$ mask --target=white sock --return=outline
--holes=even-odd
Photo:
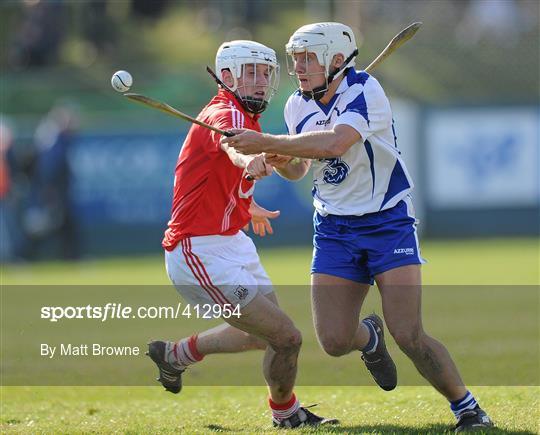
[[[462,399],[455,401],[450,402],[450,406],[452,411],[458,420],[463,412],[471,410],[475,408],[478,404],[476,400],[472,394],[468,390],[467,393]]]
[[[296,413],[300,407],[300,404],[294,393],[288,403],[282,404],[277,404],[270,399],[269,400],[269,404],[272,411],[272,415],[275,420],[279,422],[286,419],[290,417]]]

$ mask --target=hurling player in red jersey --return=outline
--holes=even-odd
[[[297,360],[302,340],[300,332],[289,317],[280,309],[270,280],[261,264],[253,242],[242,230],[251,222],[256,234],[263,235],[267,231],[272,232],[269,218],[275,218],[280,212],[270,212],[256,205],[252,199],[256,179],[272,174],[272,168],[265,163],[264,155],[244,156],[220,142],[220,134],[193,124],[183,145],[175,171],[172,216],[163,240],[168,275],[177,290],[189,304],[212,306],[212,312],[219,312],[225,322],[219,326],[177,341],[152,341],[149,345],[149,355],[159,368],[159,380],[168,391],[179,393],[182,387],[181,377],[186,368],[210,354],[240,352],[256,349],[265,350],[263,370],[268,387],[273,424],[280,427],[293,427],[337,422],[316,415],[301,406],[293,391],[297,369]],[[223,130],[242,128],[261,131],[258,120],[277,88],[279,68],[274,50],[253,41],[233,41],[222,44],[216,55],[216,73],[219,85],[218,93],[199,114],[198,119]]]

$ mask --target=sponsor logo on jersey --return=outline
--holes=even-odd
[[[318,126],[322,126],[320,125],[326,126],[330,124],[331,120],[332,119],[328,119],[326,120],[320,120],[316,122],[317,127]]]
[[[393,253],[396,254],[414,255],[415,251],[414,248],[396,248]]]
[[[327,163],[323,170],[323,178],[324,182],[330,184],[334,185],[338,185],[344,181],[348,174],[350,169],[348,165],[339,157],[335,158],[323,159]]]
[[[249,292],[248,289],[245,288],[239,285],[234,291],[234,294],[241,300],[245,299]]]

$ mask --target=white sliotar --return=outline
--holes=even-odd
[[[132,75],[128,71],[121,70],[114,73],[111,79],[111,84],[114,89],[118,92],[125,92],[129,90],[133,83]]]

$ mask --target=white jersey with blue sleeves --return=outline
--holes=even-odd
[[[412,190],[413,183],[397,148],[391,109],[388,99],[377,80],[364,71],[355,71],[351,67],[340,84],[335,95],[328,105],[303,97],[299,91],[290,96],[284,109],[285,119],[289,134],[297,134],[302,132],[332,130],[336,125],[345,124],[357,130],[362,137],[361,141],[351,146],[343,156],[336,158],[313,160],[313,195],[315,208],[322,215],[361,215],[392,208]]]

